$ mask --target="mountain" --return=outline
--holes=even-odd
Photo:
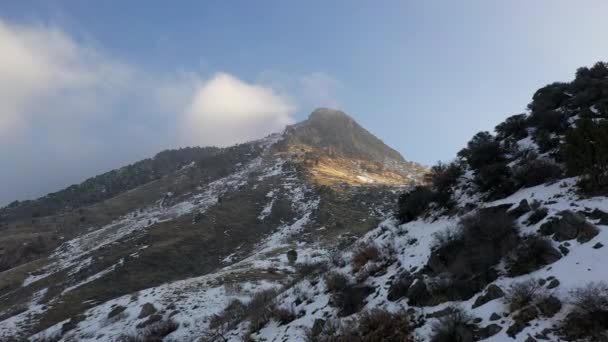
[[[176,339],[200,335],[211,308],[194,309],[198,300],[220,295],[215,291],[252,291],[293,281],[296,265],[287,261],[286,252],[296,253],[299,261],[314,262],[350,245],[392,213],[398,190],[420,183],[427,168],[408,161],[360,126],[345,113],[329,109],[318,109],[308,119],[268,138],[226,148],[192,148],[162,152],[154,157],[99,176],[36,200],[14,203],[0,210],[3,236],[0,245],[0,336],[18,340],[39,332],[49,338],[117,340],[126,330],[116,328],[117,324],[143,331],[162,315],[188,318],[192,323],[175,332]],[[155,307],[142,321],[132,326],[126,314],[136,305],[135,296]],[[79,328],[93,312],[108,305],[112,311],[95,328],[95,333]],[[198,290],[195,303],[178,302],[194,293]],[[148,298],[148,290],[157,293],[158,299]],[[222,308],[219,301],[214,309]]]
[[[0,335],[4,340],[79,341],[475,341],[605,341],[608,334],[608,276],[604,267],[608,255],[608,87],[608,63],[578,69],[574,81],[553,83],[536,91],[526,113],[510,116],[493,131],[477,133],[451,162],[427,168],[406,161],[342,112],[326,109],[316,110],[307,120],[261,140],[218,151],[212,158],[188,163],[173,172],[117,196],[76,210],[68,209],[47,217],[15,219],[4,222],[1,247],[17,251],[1,255],[6,270],[0,274]]]

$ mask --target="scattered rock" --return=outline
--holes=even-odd
[[[529,334],[527,338],[525,341],[526,342],[537,342],[537,340],[531,336]]]
[[[501,316],[496,313],[492,313],[492,314],[489,319],[491,321],[495,321],[501,319]]]
[[[116,316],[126,310],[126,307],[125,307],[121,305],[117,305],[109,312],[107,316],[108,318],[112,318]]]
[[[478,324],[482,322],[484,320],[481,318],[475,318],[473,321],[473,323]]]
[[[86,320],[86,316],[82,315],[78,315],[73,317],[69,320],[69,321],[63,324],[61,328],[61,334],[63,335],[67,332],[76,328],[79,322]]]
[[[410,286],[407,292],[407,298],[409,299],[408,304],[415,306],[424,306],[428,304],[432,297],[430,293],[427,288],[426,284],[422,281],[418,279]]]
[[[486,289],[484,294],[479,296],[474,303],[472,307],[473,309],[483,305],[491,301],[502,297],[505,295],[503,290],[495,284],[491,284]]]
[[[570,250],[566,247],[563,245],[561,245],[558,247],[560,251],[564,256],[568,255]]]
[[[552,279],[547,286],[547,289],[551,289],[555,288],[560,285],[560,284],[559,280],[555,279]]]
[[[528,306],[520,311],[515,318],[516,321],[521,321],[519,322],[527,323],[539,317],[539,310],[534,306]]]
[[[541,279],[538,280],[538,282],[540,286],[544,286],[545,285],[547,281],[546,280],[541,278]]]
[[[557,214],[561,217],[553,217],[547,222],[541,225],[540,229],[540,233],[544,235],[553,235],[553,238],[557,241],[563,241],[575,239],[580,242],[583,243],[588,241],[598,234],[597,228],[593,225],[586,221],[584,217],[569,210],[565,210]]]
[[[527,200],[523,199],[516,208],[509,211],[508,213],[512,216],[516,218],[518,218],[527,213],[531,210],[531,208]]]
[[[552,317],[558,312],[561,310],[562,305],[561,301],[557,298],[553,296],[550,296],[543,300],[539,303],[537,305],[543,316],[548,317]]]
[[[596,243],[593,247],[595,249],[599,249],[603,247],[604,245],[600,242]]]
[[[311,335],[314,336],[319,336],[323,330],[323,329],[325,325],[326,321],[322,319],[315,319],[311,331]]]
[[[590,212],[588,211],[583,212],[579,212],[593,220],[599,220],[598,224],[601,225],[608,225],[608,213],[602,211],[597,208]]]
[[[140,312],[138,316],[138,319],[141,319],[149,316],[157,312],[157,310],[152,303],[145,303],[142,307]]]
[[[506,332],[509,337],[513,338],[524,329],[526,328],[526,323],[515,321],[507,330]]]
[[[428,318],[438,318],[447,316],[456,312],[456,311],[454,308],[450,307],[446,307],[445,309],[441,310],[428,314],[424,317]]]
[[[483,328],[478,329],[478,337],[483,340],[495,335],[502,330],[502,326],[495,324],[491,324]]]
[[[162,320],[162,316],[158,314],[154,314],[150,316],[149,317],[146,321],[140,323],[135,327],[140,328],[144,328],[152,324]]]
[[[548,209],[546,208],[538,208],[531,213],[526,223],[529,226],[534,225],[538,223],[544,219],[548,214]]]

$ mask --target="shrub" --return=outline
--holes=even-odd
[[[513,284],[509,288],[504,298],[505,301],[511,313],[531,305],[534,305],[542,299],[541,292],[542,288],[537,280],[533,279],[530,279],[525,281]]]
[[[534,93],[532,101],[528,106],[532,113],[531,120],[533,124],[538,125],[539,116],[546,112],[554,110],[562,106],[570,97],[565,93],[569,87],[568,83],[556,82],[543,87]]]
[[[505,197],[513,193],[517,190],[517,185],[513,178],[511,169],[506,161],[502,161],[487,165],[479,168],[475,173],[474,182],[482,192],[488,192],[491,198],[496,198]]]
[[[426,181],[431,185],[434,193],[433,200],[441,207],[449,209],[453,208],[455,204],[452,198],[453,192],[458,182],[458,180],[462,175],[464,171],[462,165],[456,162],[453,162],[449,164],[444,164],[440,162],[432,167],[429,173],[425,177]]]
[[[574,340],[587,339],[593,341],[606,341],[606,331],[608,331],[608,284],[604,282],[599,283],[590,283],[585,287],[574,290],[572,294],[574,309],[570,312],[562,323],[559,329],[560,335],[568,340]]]
[[[296,261],[298,256],[297,251],[293,250],[290,250],[286,253],[288,261],[290,264],[294,264]]]
[[[590,314],[604,312],[608,312],[608,283],[602,282],[597,283],[596,282],[588,284],[586,287],[578,288],[572,292],[573,302],[574,306],[581,312],[586,314]]]
[[[300,279],[314,276],[325,272],[328,268],[327,262],[316,262],[310,263],[301,263],[296,266],[296,271],[297,275]]]
[[[350,321],[343,324],[337,321],[326,322],[322,330],[317,332],[309,331],[307,341],[324,342],[364,342],[387,341],[412,342],[416,341],[414,333],[415,326],[412,316],[404,311],[394,313],[381,309],[373,309],[373,310],[362,313],[359,319]]]
[[[524,138],[528,136],[527,126],[528,128],[527,118],[527,114],[520,114],[518,115],[514,115],[508,118],[502,123],[496,126],[495,130],[497,134],[498,139],[515,138],[513,139],[519,140]]]
[[[485,209],[465,217],[460,221],[455,233],[448,235],[432,254],[426,266],[426,272],[432,275],[438,275],[446,272],[450,274],[450,280],[452,284],[444,293],[431,293],[435,297],[443,297],[453,300],[467,300],[496,278],[497,274],[493,267],[516,246],[519,238],[514,220],[503,211],[493,211]]]
[[[273,318],[281,325],[287,324],[291,322],[296,319],[296,317],[295,312],[291,309],[289,309],[281,307],[275,307],[272,313]]]
[[[353,267],[356,272],[369,262],[374,262],[380,260],[380,252],[377,246],[373,243],[368,242],[363,244],[359,245],[354,252],[352,258]]]
[[[226,331],[230,330],[240,323],[246,315],[247,306],[240,301],[235,299],[229,303],[222,313],[218,314],[212,316],[209,323],[209,329],[220,332],[221,331]]]
[[[401,223],[404,223],[412,221],[416,219],[428,209],[433,199],[433,193],[430,188],[423,186],[417,186],[410,191],[401,195],[398,200],[398,210],[397,217]]]
[[[169,319],[169,320],[160,321],[146,328],[143,332],[139,332],[135,334],[124,334],[117,339],[121,342],[162,342],[166,336],[177,330],[179,326],[179,324],[173,320]]]
[[[562,150],[569,174],[574,176],[581,175],[582,178],[579,184],[582,191],[589,194],[597,194],[605,192],[608,187],[608,121],[595,121],[588,119],[582,119],[577,121],[577,126],[569,131],[566,135],[565,141]]]
[[[531,123],[536,127],[538,131],[544,131],[550,133],[560,134],[564,133],[568,126],[567,123],[567,115],[565,112],[558,110],[548,110],[543,112],[533,112],[531,115]]]
[[[478,328],[470,315],[459,308],[452,308],[452,313],[446,316],[439,318],[439,320],[432,325],[432,329],[431,342],[437,342],[469,341],[473,341],[476,332]]]
[[[560,138],[554,134],[544,130],[536,131],[533,137],[535,142],[539,148],[539,152],[543,153],[551,151],[559,147],[560,143]]]
[[[551,181],[559,179],[562,175],[561,167],[557,164],[544,159],[535,159],[534,156],[527,160],[521,165],[516,168],[514,172],[514,176],[519,187],[530,187],[539,185]]]
[[[373,288],[365,285],[353,285],[344,275],[334,272],[326,276],[326,286],[331,295],[331,304],[338,309],[338,315],[343,317],[348,316],[360,311],[365,303],[365,299],[373,290]]]
[[[561,253],[553,247],[552,243],[546,238],[533,234],[531,234],[524,237],[514,250],[509,255],[506,262],[506,266],[509,276],[512,277],[529,273],[537,270],[556,261],[561,258]]]
[[[250,301],[247,305],[246,315],[250,322],[250,333],[255,333],[261,329],[273,318],[273,314],[276,307],[275,303],[275,299],[277,295],[277,291],[273,289],[265,290],[255,293]]]
[[[474,170],[478,170],[483,167],[492,164],[503,161],[504,159],[504,151],[500,145],[500,142],[488,132],[479,132],[468,142],[467,147],[458,153],[460,157],[465,158],[470,167]]]

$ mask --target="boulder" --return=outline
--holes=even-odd
[[[408,303],[414,306],[424,306],[428,305],[432,297],[423,280],[417,279],[409,288],[407,293]]]
[[[530,212],[531,208],[527,200],[523,199],[516,208],[513,209],[508,212],[509,214],[510,215],[516,218],[518,218],[527,213]]]
[[[501,317],[501,316],[496,313],[492,313],[492,314],[489,319],[491,321],[496,321],[502,318]]]
[[[543,316],[548,317],[553,317],[556,313],[560,311],[562,307],[562,304],[560,300],[554,296],[550,296],[538,303],[537,305]]]
[[[591,240],[598,232],[597,228],[593,225],[586,221],[585,217],[568,210],[558,213],[558,217],[553,217],[547,222],[541,225],[540,230],[541,235],[553,235],[553,238],[557,241],[563,241],[576,239],[582,243]]]
[[[487,326],[479,329],[478,330],[478,336],[481,340],[486,339],[497,334],[498,333],[502,330],[502,326],[495,324],[491,324]]]
[[[157,312],[157,310],[152,303],[145,303],[142,307],[140,312],[138,316],[138,319],[141,319],[149,316]]]
[[[547,289],[551,289],[555,288],[560,285],[560,283],[558,279],[552,279],[547,286]]]
[[[429,318],[439,318],[447,316],[452,314],[456,312],[456,311],[454,308],[450,307],[446,307],[446,308],[426,315],[425,317],[428,319]]]
[[[494,284],[490,284],[487,288],[484,293],[485,294],[480,295],[473,304],[472,307],[473,309],[483,305],[493,300],[503,297],[505,294],[501,288]]]
[[[326,321],[322,319],[315,319],[311,331],[312,336],[317,336],[321,334],[325,326]]]

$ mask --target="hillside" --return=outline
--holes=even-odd
[[[0,337],[20,340],[40,331],[56,338],[86,340],[82,330],[75,325],[104,303],[140,295],[149,290],[167,299],[154,299],[152,314],[144,314],[144,323],[138,322],[140,332],[156,325],[166,310],[176,319],[181,315],[192,322],[175,334],[184,338],[200,334],[208,308],[195,303],[189,293],[203,301],[219,294],[216,288],[255,289],[292,283],[296,264],[286,262],[286,252],[297,251],[297,260],[323,260],[330,251],[345,248],[391,214],[397,195],[396,190],[419,183],[426,168],[405,160],[342,112],[341,119],[350,125],[337,125],[331,132],[316,132],[314,143],[299,140],[310,125],[322,126],[332,120],[331,115],[319,117],[317,110],[304,122],[261,140],[222,149],[193,149],[188,158],[176,158],[163,175],[136,187],[124,186],[116,196],[76,208],[65,207],[49,215],[31,218],[6,217],[2,229],[0,262],[4,270],[0,275]],[[103,319],[108,331],[89,336],[112,341],[125,333],[125,329],[116,329],[117,325],[129,324],[127,306],[120,304],[112,307],[113,313]],[[375,142],[376,153],[389,156],[387,160],[369,158],[369,153],[361,149],[368,140]],[[133,165],[92,179],[114,180],[113,175],[127,173],[137,174]],[[350,136],[330,151],[335,135]],[[323,172],[323,166],[332,163],[340,172]],[[52,195],[29,203],[42,206]],[[75,188],[87,190],[90,180]],[[197,154],[201,150],[209,151],[208,155]],[[62,331],[57,335],[54,330],[58,325]],[[160,306],[166,300],[168,309]]]
[[[247,158],[228,174],[197,186],[185,185],[102,225],[89,227],[86,234],[78,232],[47,256],[2,272],[0,337],[18,339],[69,341],[476,341],[608,341],[608,275],[603,264],[608,258],[608,65],[600,62],[590,68],[580,68],[572,82],[547,85],[535,93],[526,113],[509,117],[492,132],[478,132],[452,162],[427,168],[406,161],[342,112],[325,109],[315,111],[308,120],[287,128],[284,133],[238,147]],[[159,187],[153,182],[105,202],[109,205],[123,196],[136,196]],[[182,184],[187,167],[162,179],[168,184]]]

